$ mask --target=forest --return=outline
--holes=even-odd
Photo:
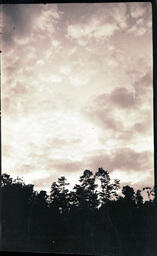
[[[52,182],[50,194],[43,190],[35,192],[33,184],[27,184],[20,178],[13,179],[9,174],[3,173],[1,176],[1,194],[2,244],[2,251],[47,252],[65,254],[117,256],[157,256],[157,213],[154,196],[154,188],[148,187],[141,189],[134,190],[130,185],[121,186],[119,180],[110,178],[109,172],[100,167],[95,173],[89,170],[85,170],[77,183],[72,190],[68,189],[69,184],[67,180],[64,176],[60,177],[57,182]],[[145,193],[145,198],[141,195]]]

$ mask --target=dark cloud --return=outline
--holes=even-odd
[[[134,172],[139,172],[146,171],[152,169],[153,157],[153,153],[149,151],[137,152],[131,149],[127,148],[120,148],[116,150],[111,152],[111,154],[107,154],[107,152],[103,152],[98,155],[97,155],[84,159],[84,162],[88,164],[86,165],[90,167],[88,168],[92,168],[95,170],[100,167],[113,171],[113,170],[117,169],[121,171]]]
[[[149,109],[149,113],[150,117],[152,112],[153,112],[153,83],[152,79],[153,79],[152,71],[148,70],[150,71],[147,72],[143,75],[136,79],[136,80],[133,84],[133,86],[135,90],[135,99],[137,107],[143,109],[144,106],[148,111]],[[141,111],[141,115],[143,115],[143,110]],[[148,120],[149,123],[150,119],[147,115]]]
[[[135,102],[134,98],[133,93],[128,91],[126,88],[117,88],[111,93],[110,98],[111,102],[118,107],[125,108],[135,107]]]
[[[153,131],[153,129],[152,124],[151,126],[153,120],[148,121],[150,120],[149,119],[143,122],[138,122],[133,126],[132,131],[135,132],[142,133],[146,134],[146,133],[151,131],[152,133]]]
[[[86,157],[85,157],[80,161],[75,161],[63,159],[50,159],[47,162],[46,168],[49,170],[53,169],[60,173],[60,170],[61,172],[66,174],[79,171],[85,168],[89,168],[94,171],[95,171],[100,167],[102,167],[110,171],[114,171],[115,169],[120,171],[133,172],[143,172],[152,170],[153,157],[153,153],[149,151],[137,152],[132,149],[126,148],[120,148],[116,150],[113,150],[109,155],[109,152],[105,152],[104,150],[94,152],[90,155]]]
[[[87,113],[88,118],[94,123],[103,128],[111,131],[119,131],[123,130],[123,126],[122,122],[117,119],[119,118],[114,117],[112,111],[110,109],[106,109],[100,108],[102,109],[97,109],[96,111],[88,112]]]
[[[133,83],[133,87],[135,88],[136,96],[139,104],[140,103],[142,102],[144,96],[149,94],[152,94],[152,89],[153,83],[152,79],[153,79],[152,73],[153,72],[149,71],[146,73]]]
[[[35,9],[35,5],[25,5],[25,8],[23,8],[23,5],[10,4],[8,5],[3,5],[3,40],[5,40],[5,43],[9,44],[13,42],[15,37],[19,37],[22,38],[26,36],[29,36],[32,30],[32,24],[34,17],[40,13],[41,11],[41,7],[39,6],[36,8]]]
[[[138,117],[136,121],[136,122],[132,124],[130,128],[122,131],[118,133],[117,140],[120,140],[130,142],[130,140],[135,139],[136,141],[136,137],[137,135],[142,136],[144,133],[146,137],[147,136],[153,136],[153,113],[149,113],[151,112],[147,110],[141,112],[141,116],[140,121]]]
[[[129,92],[126,88],[118,88],[114,90],[109,94],[103,94],[96,97],[90,101],[89,105],[86,110],[83,110],[83,111],[85,115],[90,121],[94,122],[99,126],[105,129],[105,128],[112,131],[119,132],[125,131],[125,124],[121,121],[119,117],[115,112],[117,108],[123,111],[131,110],[135,110],[136,106],[136,103],[133,96],[133,93]]]
[[[145,172],[151,172],[153,168],[153,153],[149,151],[137,152],[132,149],[126,148],[118,148],[120,149],[113,150],[110,153],[103,150],[92,152],[92,154],[83,158],[82,160],[78,160],[58,159],[52,158],[50,159],[48,155],[47,156],[42,156],[43,159],[42,162],[40,159],[40,164],[43,169],[44,164],[45,166],[43,171],[47,172],[54,177],[58,177],[62,174],[68,177],[68,175],[74,173],[78,173],[86,169],[90,169],[94,172],[100,167],[101,167],[111,172],[115,170],[123,171],[129,173],[139,172],[139,176],[140,175]],[[20,166],[18,173],[31,173],[34,169],[35,166],[31,166],[30,164],[25,164]],[[41,156],[37,156],[40,157],[41,159]],[[45,164],[46,160],[46,166]]]
[[[131,108],[135,108],[136,106],[136,101],[135,101],[133,92],[131,92],[124,87],[117,87],[117,88],[113,90],[110,94],[102,94],[98,96],[94,99],[92,104],[95,105],[96,108],[103,108],[110,107],[112,111],[112,107],[114,106],[114,107],[116,106],[123,109],[127,108],[125,109]]]
[[[62,160],[57,160],[59,161],[54,162],[56,161],[52,161],[52,164],[53,168],[56,168],[57,172],[62,173],[60,172],[65,173],[71,173],[75,172],[80,171],[80,170],[82,166],[82,161],[78,161]],[[51,165],[50,163],[49,167],[50,169]]]
[[[32,40],[36,39],[36,37],[40,37],[39,44],[41,40],[41,39],[45,38],[45,33],[47,38],[48,38],[50,33],[51,35],[54,31],[54,27],[55,21],[59,19],[61,13],[58,12],[58,8],[55,4],[51,5],[42,5],[40,4],[36,5],[30,4],[26,5],[20,4],[12,4],[8,5],[3,5],[3,39],[5,43],[5,47],[9,46],[13,46],[14,42],[16,44],[18,39],[24,41],[27,37],[27,39]],[[45,45],[46,40],[43,44]]]
[[[118,149],[118,152],[115,152],[115,154],[113,154],[112,165],[114,168],[118,168],[122,170],[139,171],[143,171],[147,169],[149,169],[152,164],[152,160],[153,155],[152,152],[147,151],[139,152],[135,152],[134,150],[127,148],[121,148],[123,149]]]
[[[96,97],[89,102],[89,104],[86,109],[83,109],[82,112],[85,116],[86,118],[100,127],[104,129],[110,130],[113,131],[119,131],[123,130],[123,124],[119,119],[118,117],[114,115],[114,111],[113,104],[110,99],[110,94],[103,94]]]

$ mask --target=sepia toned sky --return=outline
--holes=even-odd
[[[153,106],[152,61],[152,8],[150,3],[80,3],[78,4],[14,5],[2,5],[2,12],[2,59],[1,63],[2,73],[2,170],[14,177],[21,176],[27,182],[35,183],[35,189],[49,189],[52,182],[62,175],[66,176],[69,182],[74,184],[85,169],[89,169],[95,172],[99,166],[109,171],[112,178],[119,178],[122,184],[126,183],[136,187],[147,185],[153,185]]]

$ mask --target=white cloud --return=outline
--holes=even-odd
[[[94,31],[93,36],[97,39],[104,39],[109,37],[112,36],[115,31],[118,30],[118,26],[115,24],[106,24],[102,26],[100,26]]]
[[[86,46],[88,42],[86,40],[80,39],[76,42],[81,46]]]
[[[60,72],[64,74],[65,75],[69,75],[71,72],[71,66],[69,65],[70,66],[66,65],[68,66],[63,66],[60,68]]]
[[[52,42],[52,46],[53,45],[55,49],[60,49],[61,47],[61,42],[57,40],[53,40]]]
[[[98,21],[94,23],[91,20],[91,24],[89,21],[89,24],[85,25],[72,25],[68,26],[68,31],[67,35],[69,38],[76,39],[76,40],[79,39],[78,42],[79,44],[84,46],[87,44],[88,40],[93,38],[97,40],[103,40],[108,38],[113,35],[114,32],[119,29],[117,25],[116,24],[112,24],[106,23],[107,24],[102,24]]]
[[[62,14],[62,13],[58,11],[58,9],[56,5],[52,5],[48,6],[45,6],[43,7],[40,15],[34,21],[33,28],[35,32],[40,33],[38,36],[45,36],[45,34],[42,34],[42,32],[46,33],[46,37],[47,36],[50,34],[51,35],[53,34],[55,30],[55,26],[58,21],[60,18]]]

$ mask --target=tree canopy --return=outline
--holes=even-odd
[[[150,238],[152,242],[156,234],[157,227],[156,210],[154,206],[154,188],[146,187],[140,190],[135,191],[133,187],[126,185],[122,187],[119,180],[111,180],[109,172],[100,167],[95,173],[87,169],[84,171],[79,180],[72,190],[68,190],[69,183],[64,176],[60,177],[56,182],[52,182],[50,194],[43,190],[36,192],[32,184],[27,184],[20,178],[13,179],[10,175],[3,173],[1,177],[2,207],[2,250],[9,250],[53,252],[92,254],[117,253],[117,255],[144,255],[145,250],[150,246]],[[144,200],[142,193],[144,190],[148,196],[147,200]],[[151,223],[146,225],[151,215]],[[154,244],[153,246],[157,253],[157,248]],[[135,240],[139,241],[135,247]],[[146,235],[149,231],[149,240]]]

